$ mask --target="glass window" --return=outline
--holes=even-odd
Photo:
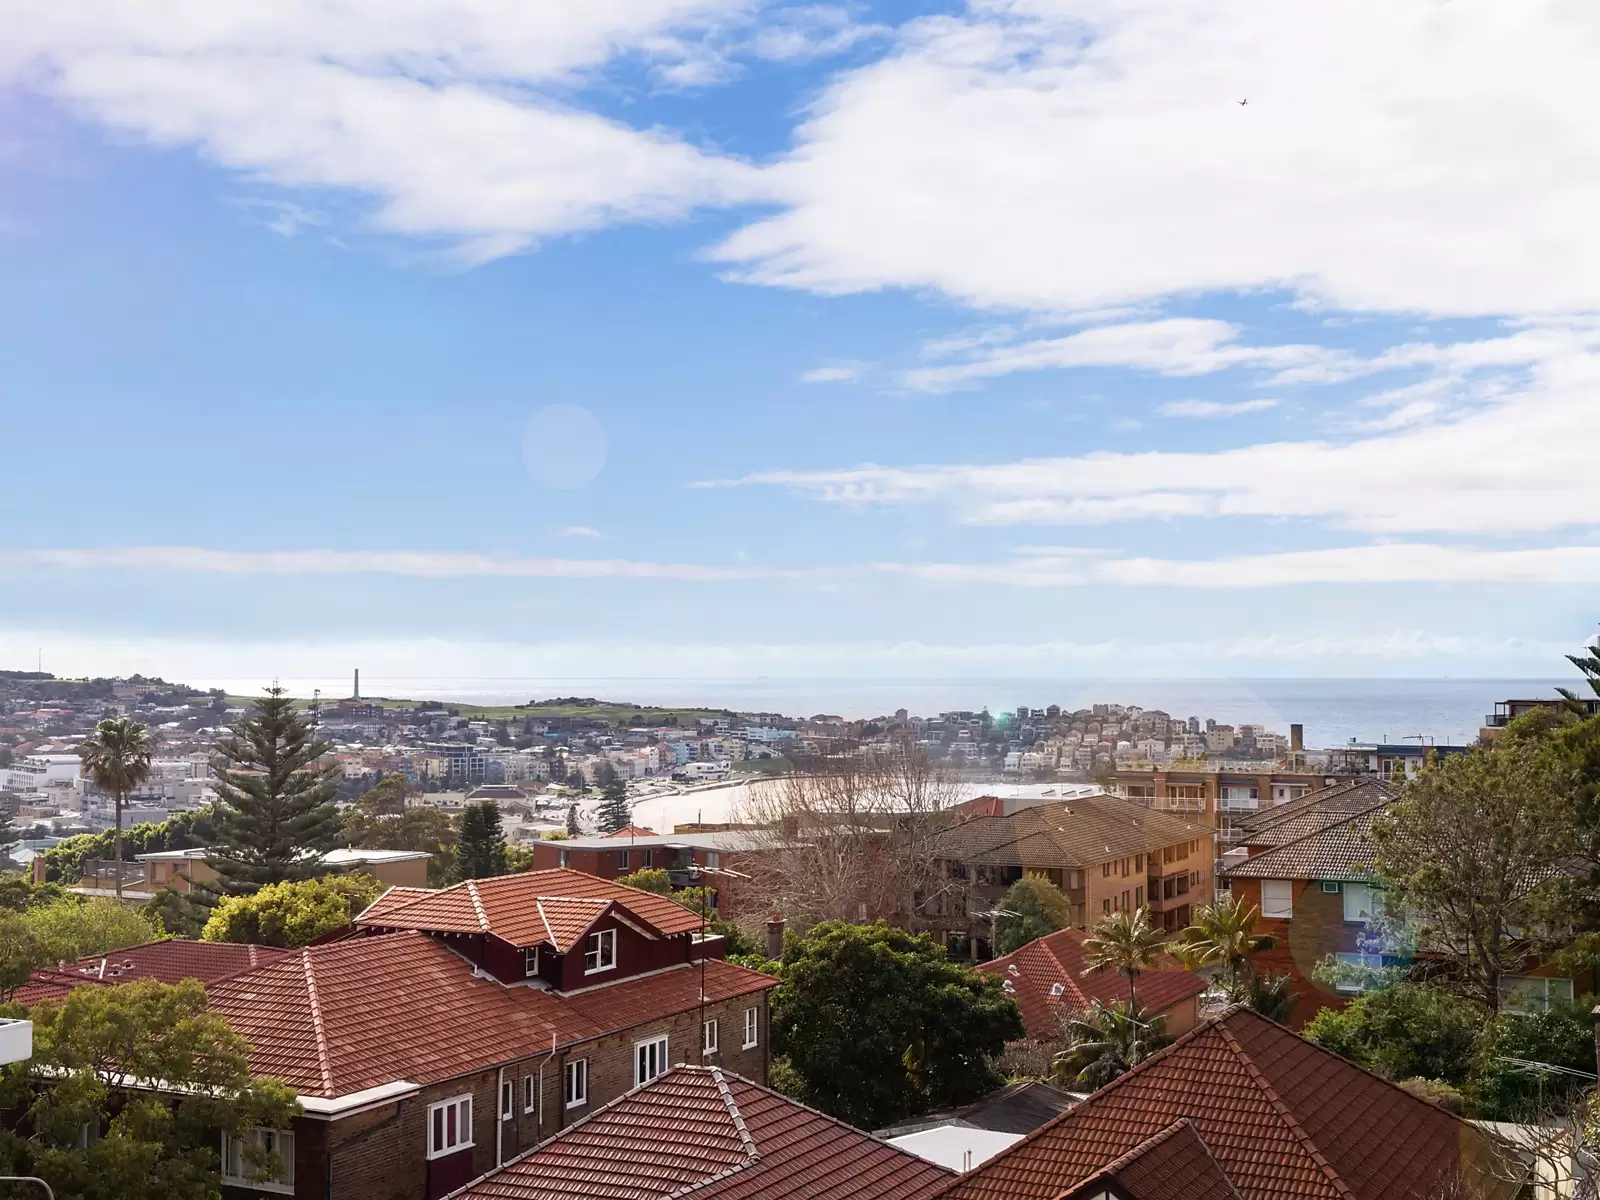
[[[538,1105],[537,1077],[533,1075],[524,1076],[522,1083],[523,1097],[523,1113],[532,1114],[536,1112]]]
[[[603,930],[589,935],[585,959],[586,974],[613,968],[616,963],[616,930]]]
[[[759,1042],[760,1019],[760,1009],[752,1006],[744,1011],[744,1028],[743,1049],[749,1049],[755,1047]]]
[[[1500,977],[1500,993],[1502,1010],[1514,1013],[1541,1013],[1547,1011],[1553,1002],[1571,1002],[1573,998],[1573,984],[1572,979],[1534,977],[1509,975]]]
[[[715,851],[707,851],[705,854],[705,867],[713,869],[719,868],[720,863],[720,853]]]
[[[501,1120],[510,1120],[514,1114],[514,1083],[511,1079],[502,1080],[501,1089]]]
[[[255,1190],[292,1194],[294,1190],[294,1134],[289,1131],[254,1128],[237,1137],[224,1133],[221,1158],[223,1183]],[[264,1178],[255,1177],[258,1167],[251,1162],[253,1147],[257,1155],[276,1155],[276,1171]]]
[[[718,1051],[718,1020],[712,1019],[704,1022],[703,1029],[703,1054],[711,1054]]]
[[[1374,889],[1368,884],[1346,882],[1342,886],[1344,920],[1350,922],[1364,922],[1372,917],[1374,910]]]
[[[1381,954],[1337,952],[1335,958],[1338,974],[1336,985],[1338,991],[1349,993],[1366,992],[1375,979],[1374,973],[1381,971],[1384,965]]]
[[[571,1108],[585,1104],[587,1100],[587,1059],[581,1059],[567,1062],[564,1073],[564,1101],[566,1107]]]
[[[1263,880],[1261,885],[1262,905],[1262,916],[1270,918],[1291,918],[1293,914],[1293,890],[1291,881],[1283,880]]]
[[[664,1074],[667,1069],[668,1039],[665,1035],[636,1043],[635,1049],[636,1059],[635,1086],[641,1086],[650,1082]]]
[[[429,1106],[429,1125],[428,1158],[440,1157],[472,1146],[472,1096],[468,1094]]]
[[[524,949],[524,966],[525,976],[531,977],[539,974],[539,946]]]

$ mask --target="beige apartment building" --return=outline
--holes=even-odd
[[[1327,774],[1291,771],[1261,770],[1251,767],[1233,770],[1209,761],[1186,767],[1112,771],[1106,781],[1110,791],[1151,809],[1178,814],[1216,830],[1225,842],[1231,839],[1239,823],[1254,814],[1295,800],[1341,781]]]

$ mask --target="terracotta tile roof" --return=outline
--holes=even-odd
[[[527,986],[508,986],[475,974],[471,964],[425,933],[405,931],[309,947],[247,974],[211,986],[210,1002],[252,1046],[252,1066],[258,1074],[279,1078],[306,1096],[333,1097],[400,1080],[423,1084],[451,1078],[488,1065],[548,1051],[553,1041],[563,1046],[697,1007],[702,969],[697,963],[565,996]],[[704,964],[706,994],[715,1000],[760,993],[776,984],[775,979],[717,959]]]
[[[653,830],[629,824],[616,832],[604,836],[612,838],[653,837],[657,836]]]
[[[763,1088],[715,1068],[680,1066],[645,1088],[630,1093],[455,1195],[472,1200],[657,1200],[686,1193],[703,1200],[919,1200],[934,1194],[954,1177],[948,1171]]]
[[[125,981],[141,978],[153,978],[165,983],[175,983],[185,979],[195,979],[210,983],[268,964],[293,952],[273,947],[174,938],[132,947],[79,961],[73,969],[78,974],[103,981]]]
[[[1115,1184],[1118,1192],[1129,1200],[1240,1200],[1240,1196],[1188,1119],[1180,1119],[1135,1147],[1064,1196],[1060,1200],[1074,1200],[1104,1197],[1106,1185]]]
[[[1386,807],[1396,799],[1395,791],[1379,781],[1360,781],[1313,793],[1260,814],[1252,821],[1241,826],[1240,843],[1254,847],[1282,845],[1342,821],[1350,816]]]
[[[32,973],[29,982],[18,988],[11,997],[12,1002],[29,1007],[47,1001],[60,1001],[76,988],[90,982],[75,973],[55,970],[37,970]]]
[[[1156,848],[1198,838],[1210,838],[1214,830],[1167,813],[1148,809],[1126,798],[1104,795],[1074,798],[1063,802],[1025,808],[1009,816],[986,816],[969,819],[939,835],[935,848],[939,857],[973,864],[1070,867],[1085,867],[1111,859],[1146,853]]]
[[[1377,807],[1342,819],[1294,840],[1253,855],[1227,868],[1226,878],[1263,878],[1297,880],[1362,880],[1371,878],[1375,849],[1371,834],[1373,823],[1385,809]]]
[[[1011,954],[981,964],[979,969],[1008,981],[1029,1037],[1042,1040],[1058,1035],[1063,1020],[1089,1008],[1094,999],[1106,1004],[1127,998],[1127,979],[1109,970],[1085,975],[1087,964],[1083,946],[1089,935],[1077,929],[1065,929],[1030,942]],[[1140,974],[1134,985],[1141,1007],[1163,1013],[1182,1001],[1204,992],[1206,984],[1199,976],[1170,961],[1165,969]]]
[[[700,929],[701,917],[667,897],[622,885],[578,871],[558,868],[468,881],[438,890],[392,888],[355,920],[356,926],[465,933],[489,932],[516,945],[529,946],[558,937],[574,938],[598,917],[605,902],[615,903],[656,933],[667,937]]]
[[[1169,1129],[1173,1122],[1186,1119],[1242,1200],[1434,1200],[1462,1177],[1486,1200],[1510,1200],[1518,1186],[1504,1146],[1478,1129],[1245,1008],[1236,1007],[1211,1020],[940,1193],[943,1200],[1051,1200],[1076,1194],[1083,1183]]]

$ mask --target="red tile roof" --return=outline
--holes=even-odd
[[[401,1080],[426,1085],[497,1063],[550,1050],[551,1044],[568,1045],[699,1006],[702,969],[697,963],[599,987],[568,997],[526,986],[507,986],[474,973],[472,965],[441,943],[420,932],[399,932],[308,947],[263,968],[210,987],[210,1002],[252,1046],[252,1067],[258,1074],[279,1078],[306,1096],[334,1097]],[[717,959],[704,963],[705,991],[712,1001],[759,993],[777,984],[775,979]]]
[[[510,943],[526,947],[547,941],[564,950],[605,910],[593,902],[613,902],[659,935],[668,936],[699,930],[703,921],[698,915],[665,896],[636,889],[578,871],[561,868],[466,881],[441,890],[392,888],[355,920],[362,927],[469,933],[490,932]]]
[[[121,949],[105,955],[88,957],[57,969],[34,972],[31,980],[15,996],[16,1002],[29,1005],[62,998],[75,987],[88,983],[107,984],[150,978],[169,984],[192,978],[209,984],[275,961],[293,952],[271,947],[181,939],[170,939]]]
[[[606,836],[610,838],[655,837],[655,831],[630,824],[619,830]]]
[[[714,1068],[678,1067],[647,1087],[634,1091],[458,1193],[465,1200],[654,1200],[687,1193],[708,1200],[923,1200],[951,1180],[950,1172],[757,1085]]]
[[[1090,1177],[1061,1200],[1104,1200],[1107,1184],[1116,1184],[1116,1194],[1131,1200],[1241,1200],[1239,1195],[1189,1120],[1179,1119]]]
[[[1076,929],[1065,929],[1030,942],[1013,953],[980,965],[979,970],[999,976],[1010,985],[1008,992],[1016,999],[1028,1037],[1044,1040],[1060,1034],[1062,1021],[1089,1008],[1095,999],[1106,1005],[1127,998],[1127,979],[1110,970],[1085,974],[1087,963],[1083,945],[1089,935]],[[1140,973],[1135,982],[1136,995],[1142,1008],[1161,1013],[1206,990],[1202,978],[1171,961],[1165,969]]]
[[[1243,1200],[1433,1200],[1463,1177],[1487,1200],[1506,1200],[1518,1190],[1501,1143],[1470,1125],[1241,1006],[1214,1018],[951,1186],[940,1196],[949,1200],[1051,1200],[1075,1194],[1084,1182],[1185,1118]]]

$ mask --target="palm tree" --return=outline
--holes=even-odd
[[[78,750],[82,762],[80,772],[98,788],[115,796],[115,821],[114,854],[116,864],[115,887],[117,901],[122,899],[122,850],[123,810],[127,795],[150,776],[155,745],[148,726],[124,717],[100,720],[91,736]]]
[[[1194,912],[1193,923],[1180,932],[1168,949],[1187,967],[1194,969],[1219,964],[1225,973],[1230,997],[1239,999],[1243,976],[1251,970],[1250,959],[1253,954],[1274,948],[1276,941],[1272,936],[1254,933],[1254,926],[1260,915],[1257,906],[1243,904],[1228,894],[1212,904],[1200,905]]]
[[[1260,975],[1250,969],[1237,999],[1257,1013],[1281,1024],[1287,1023],[1299,1000],[1299,995],[1292,990],[1290,978],[1284,974]]]
[[[1056,1076],[1091,1091],[1098,1089],[1171,1043],[1164,1016],[1147,1014],[1120,1001],[1108,1007],[1095,1000],[1087,1012],[1063,1023],[1068,1046],[1053,1057],[1052,1066]]]
[[[1088,967],[1082,972],[1086,975],[1112,967],[1129,980],[1129,1009],[1137,1009],[1134,981],[1140,972],[1160,967],[1166,939],[1164,931],[1152,920],[1148,906],[1142,906],[1134,912],[1120,911],[1101,917],[1082,945]]]

